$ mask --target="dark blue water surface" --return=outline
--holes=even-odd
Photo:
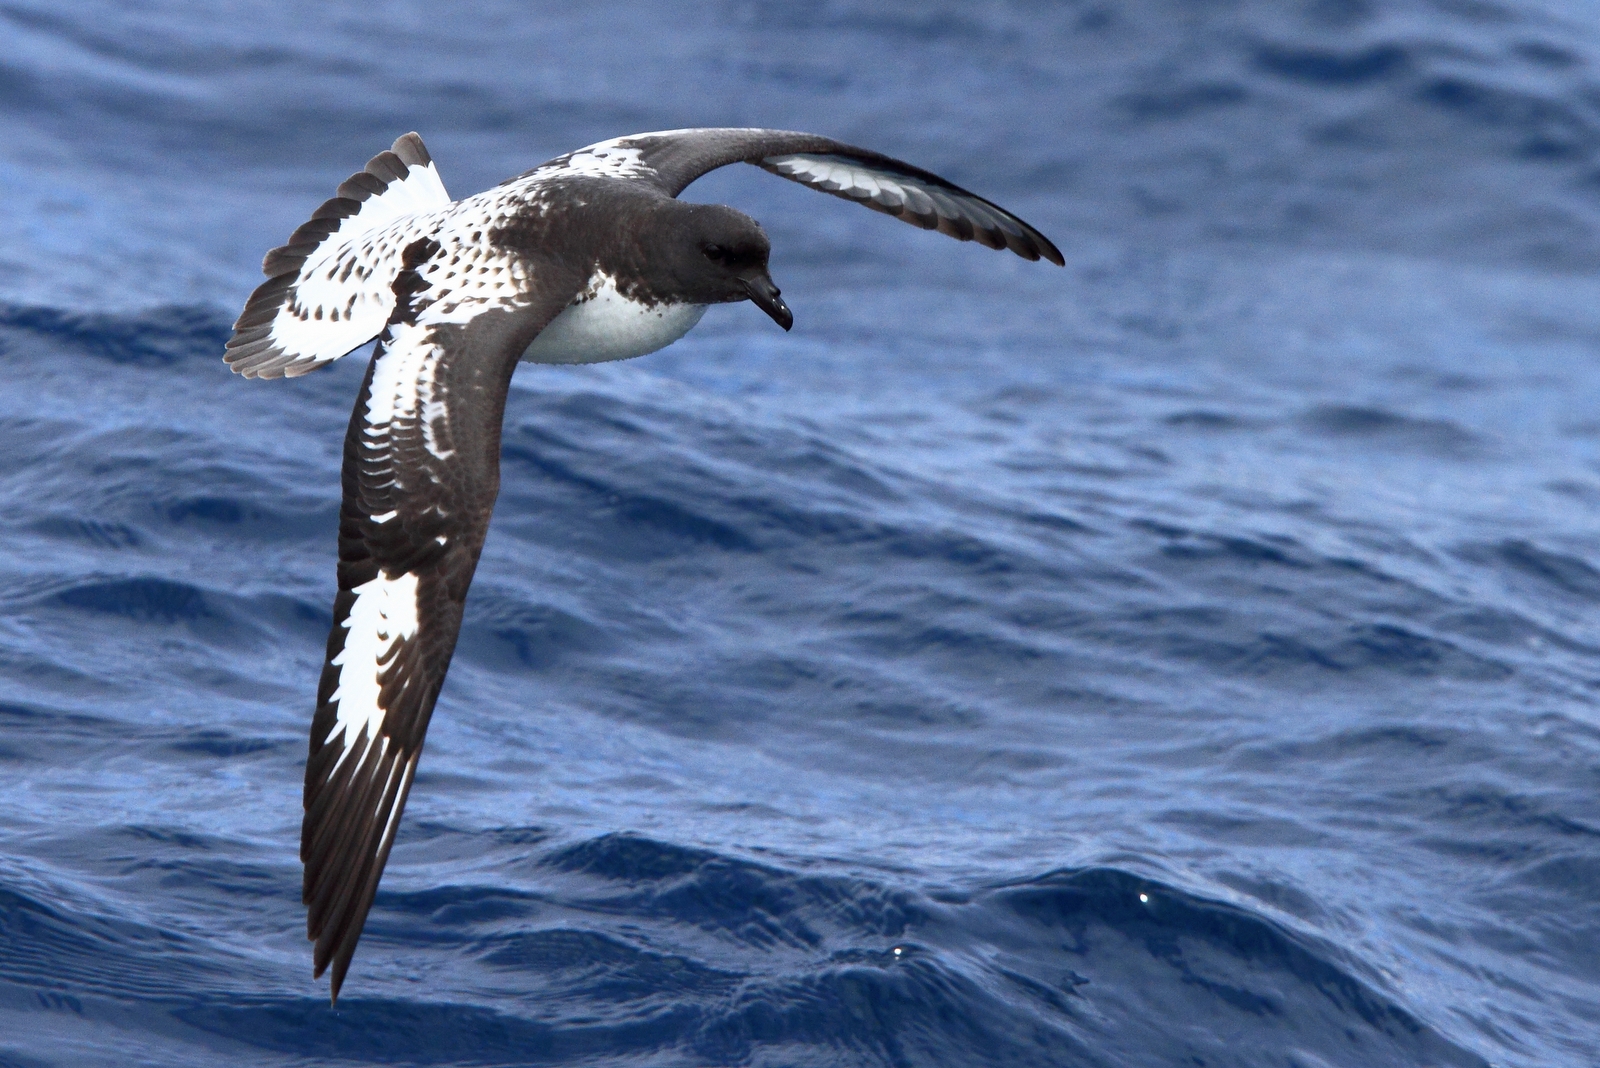
[[[0,601],[0,1065],[445,1065],[1594,1066],[1600,1054],[1600,6],[1559,0],[1157,0],[524,5],[16,1],[0,8]],[[420,130],[457,196],[596,139],[643,130],[728,123],[814,129],[912,160],[1012,207],[1060,243],[1066,271],[951,242],[749,170],[711,176],[688,195],[733,203],[764,221],[798,326],[786,336],[749,305],[714,309],[684,342],[635,363],[518,372],[507,417],[503,494],[405,823],[337,1011],[310,976],[297,858],[302,762],[333,590],[339,447],[365,355],[297,381],[248,382],[225,372],[220,349],[264,253],[396,134]]]

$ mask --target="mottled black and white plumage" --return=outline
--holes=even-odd
[[[431,715],[456,643],[465,601],[498,491],[501,425],[512,372],[520,360],[550,363],[600,362],[647,354],[683,336],[710,304],[750,300],[788,330],[793,318],[767,272],[769,241],[754,220],[730,208],[675,200],[692,181],[718,167],[741,161],[929,229],[1060,265],[1064,260],[1051,242],[1016,216],[924,170],[816,135],[757,129],[690,129],[613,139],[564,155],[476,196],[452,203],[419,136],[407,133],[350,179],[262,264],[269,279],[252,294],[227,345],[226,362],[245,377],[296,377],[374,339],[378,341],[348,427],[343,458],[338,587],[306,765],[301,853],[315,976],[330,966],[336,1000],[394,839]]]

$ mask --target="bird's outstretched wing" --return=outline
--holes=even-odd
[[[246,377],[270,378],[302,375],[373,339],[385,326],[394,308],[393,284],[400,269],[402,251],[417,239],[432,236],[452,203],[419,135],[409,132],[337,188],[337,196],[325,202],[285,245],[268,252],[262,266],[269,279],[255,290],[235,324],[225,357],[227,364]]]
[[[337,596],[312,728],[305,783],[301,855],[305,866],[303,891],[317,977],[332,964],[332,996],[337,997],[381,876],[415,772],[426,729],[457,640],[465,600],[498,491],[501,424],[512,371],[527,344],[571,301],[583,282],[566,268],[484,246],[464,249],[423,237],[401,251],[394,287],[395,310],[384,328],[350,421],[344,446]]]
[[[995,249],[1008,248],[1029,261],[1042,258],[1064,266],[1062,254],[1050,240],[1011,212],[932,173],[884,155],[813,134],[752,128],[701,128],[631,135],[598,143],[557,158],[505,184],[534,183],[560,175],[588,175],[620,178],[647,183],[674,197],[696,179],[722,166],[743,161],[803,185],[858,203],[925,229],[936,229],[961,241],[973,240]]]

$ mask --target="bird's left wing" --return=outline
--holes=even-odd
[[[631,135],[601,142],[557,158],[507,183],[534,182],[563,174],[619,178],[649,184],[674,198],[699,177],[731,163],[745,162],[814,189],[858,203],[917,226],[997,249],[1008,248],[1029,261],[1042,258],[1064,266],[1061,253],[1047,237],[1011,212],[932,173],[891,157],[815,134],[754,128],[698,128]]]
[[[317,977],[331,964],[333,997],[337,996],[375,893],[414,775],[427,726],[455,646],[466,597],[498,491],[501,427],[511,374],[528,343],[572,300],[582,282],[567,268],[494,249],[452,247],[426,237],[407,246],[395,284],[395,311],[381,335],[350,421],[344,447],[337,597],[312,728],[305,783],[301,855],[305,865],[303,894]]]

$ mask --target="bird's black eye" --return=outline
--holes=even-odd
[[[715,244],[708,244],[703,249],[703,253],[707,258],[713,262],[721,263],[727,258],[727,251],[722,246]]]

